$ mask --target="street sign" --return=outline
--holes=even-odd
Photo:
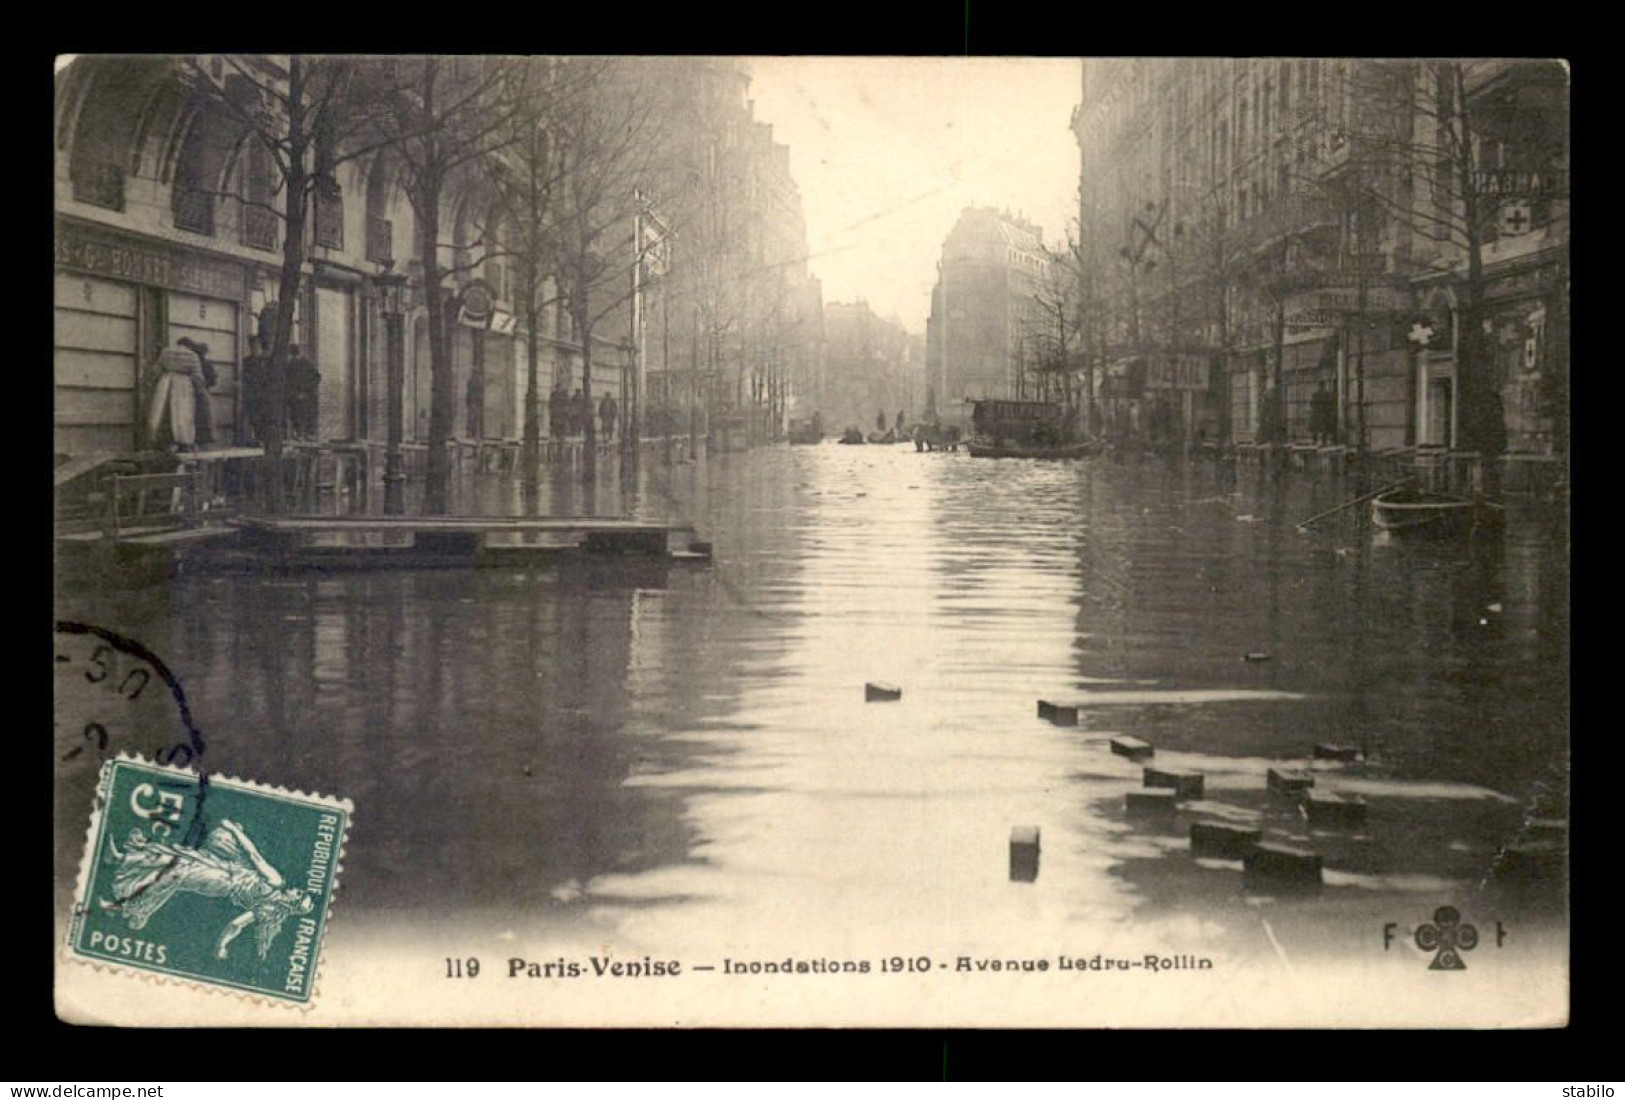
[[[1306,309],[1287,314],[1284,320],[1285,327],[1290,329],[1333,328],[1341,324],[1344,314],[1341,310],[1321,308],[1317,309]]]
[[[1500,211],[1500,235],[1505,236],[1517,236],[1529,232],[1532,227],[1532,215],[1530,203],[1526,201],[1515,201],[1502,204]]]
[[[1471,186],[1478,197],[1554,198],[1566,197],[1569,190],[1569,172],[1565,169],[1539,171],[1517,170],[1488,170],[1474,171],[1471,175]]]

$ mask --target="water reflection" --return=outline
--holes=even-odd
[[[644,944],[772,942],[785,923],[906,931],[921,943],[994,944],[1018,927],[1031,936],[1120,928],[1132,913],[1165,920],[1170,949],[1249,923],[1236,869],[1188,858],[1189,815],[1253,824],[1326,853],[1328,891],[1293,910],[1305,943],[1325,939],[1345,908],[1470,889],[1526,812],[1561,813],[1567,728],[1567,559],[1541,527],[1514,519],[1502,540],[1467,551],[1378,544],[1348,523],[1303,535],[1292,524],[1344,499],[1331,480],[1244,477],[1232,485],[1205,467],[1161,463],[1000,463],[896,448],[823,446],[732,455],[583,484],[568,467],[553,471],[530,499],[514,479],[471,479],[458,497],[463,511],[688,517],[717,548],[710,569],[564,560],[544,568],[187,581],[165,589],[63,596],[60,612],[138,636],[177,669],[208,740],[212,770],[350,796],[359,808],[345,869],[345,921],[425,926],[485,912],[493,928],[529,927]],[[1318,741],[1362,746],[1366,763],[1323,766],[1324,784],[1368,797],[1371,819],[1361,830],[1316,830],[1262,789],[1266,768],[1305,758]],[[1140,784],[1140,768],[1104,748],[1112,734],[1152,740],[1158,765],[1204,772],[1205,797],[1165,829],[1125,819],[1122,796]],[[1006,864],[1011,827],[1042,826],[1042,873],[1013,883]],[[1069,730],[1034,719],[1036,699],[1114,693]],[[900,703],[865,704],[865,680],[902,684]],[[58,856],[77,851],[79,823],[58,822]]]

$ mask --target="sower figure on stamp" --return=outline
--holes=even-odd
[[[206,897],[225,897],[244,911],[226,925],[217,941],[215,956],[225,960],[230,943],[251,925],[255,925],[257,953],[264,959],[289,913],[309,914],[315,907],[311,898],[299,888],[286,888],[283,876],[263,856],[238,824],[228,819],[211,831],[203,848],[172,845],[150,839],[138,830],[131,833],[122,852],[109,840],[109,853],[116,868],[111,891],[112,900],[99,900],[102,910],[124,916],[130,930],[139,930],[178,893],[191,893]]]

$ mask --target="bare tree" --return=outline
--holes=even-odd
[[[195,56],[186,60],[182,78],[203,107],[220,111],[249,143],[245,167],[265,156],[275,176],[267,194],[249,186],[243,199],[246,217],[281,225],[282,258],[272,339],[262,397],[269,411],[261,425],[266,459],[262,487],[265,508],[275,514],[283,509],[282,459],[287,385],[287,355],[307,257],[313,198],[334,185],[333,172],[339,164],[370,152],[371,146],[358,139],[368,114],[369,96],[379,89],[356,81],[356,63],[346,59],[293,55],[281,58],[222,55],[223,77],[217,80]]]
[[[582,93],[559,105],[555,115],[560,183],[556,212],[549,235],[560,292],[581,347],[582,392],[591,400],[596,333],[601,323],[627,303],[636,290],[635,272],[644,262],[653,242],[638,239],[639,205],[650,182],[658,126],[651,116],[650,100],[635,63],[619,59],[589,62],[595,69],[582,85]],[[584,425],[583,479],[596,477],[596,435],[594,418],[589,414]]]
[[[542,320],[559,301],[555,220],[565,177],[563,169],[567,161],[558,148],[559,116],[575,97],[590,94],[603,69],[603,62],[585,59],[566,64],[557,58],[531,58],[519,63],[531,69],[524,83],[529,93],[512,117],[515,138],[492,157],[487,170],[492,189],[491,223],[499,220],[505,229],[499,241],[487,226],[481,226],[486,258],[505,257],[513,261],[515,276],[514,299],[528,333],[523,451],[526,485],[534,485],[539,472],[541,419],[540,366]]]
[[[382,68],[389,92],[369,115],[375,140],[385,145],[399,165],[401,184],[418,222],[423,293],[429,332],[432,395],[425,508],[431,513],[443,513],[449,505],[451,463],[447,445],[452,440],[457,398],[446,314],[446,278],[458,271],[440,262],[441,203],[462,172],[466,171],[519,141],[519,129],[513,124],[528,95],[532,68],[511,59],[434,57],[370,61],[375,70]]]
[[[1051,396],[1052,380],[1059,379],[1062,399],[1070,409],[1075,403],[1072,382],[1082,340],[1084,318],[1077,237],[1069,232],[1063,245],[1046,250],[1048,261],[1027,309],[1023,312],[1026,343],[1033,349],[1033,369],[1045,379],[1045,397]]]

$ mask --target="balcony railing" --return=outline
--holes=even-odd
[[[174,191],[174,220],[177,228],[212,236],[214,232],[214,195],[210,192],[178,183]]]
[[[75,200],[114,210],[122,211],[124,204],[124,172],[122,166],[113,162],[102,162],[76,165],[73,175],[73,195]]]
[[[244,208],[243,235],[243,243],[250,247],[266,251],[275,250],[277,235],[277,217],[274,212],[263,208],[250,206]]]
[[[1338,224],[1338,212],[1330,202],[1320,196],[1301,193],[1292,193],[1278,198],[1266,209],[1246,219],[1237,225],[1235,235],[1237,242],[1246,248],[1254,248],[1320,227]]]
[[[393,226],[390,220],[374,216],[368,216],[367,223],[366,258],[372,262],[387,262],[393,260]]]

